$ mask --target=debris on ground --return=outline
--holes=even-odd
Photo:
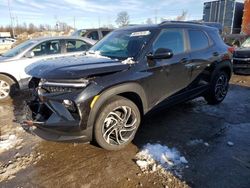
[[[140,152],[136,154],[136,163],[140,168],[142,172],[147,173],[152,173],[156,171],[160,171],[164,173],[167,171],[172,171],[175,175],[180,176],[181,171],[188,162],[184,156],[181,156],[180,152],[177,149],[173,148],[169,148],[166,146],[159,144],[146,144]]]
[[[205,142],[204,145],[208,147],[209,147],[209,143]]]
[[[201,144],[203,144],[205,142],[201,139],[193,139],[195,140],[191,140],[186,144],[189,146],[195,146]]]
[[[16,173],[23,169],[25,169],[32,164],[36,164],[40,159],[40,155],[31,153],[32,154],[28,154],[21,156],[21,154],[17,152],[13,159],[10,160],[6,163],[5,164],[3,163],[1,164],[0,162],[0,182],[12,179],[13,178],[14,178]]]
[[[227,144],[229,146],[234,146],[234,143],[230,141],[228,141]]]
[[[246,81],[244,80],[240,80],[236,82],[240,83],[246,83]]]

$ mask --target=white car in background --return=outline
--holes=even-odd
[[[0,102],[8,100],[17,90],[27,88],[28,84],[29,76],[25,72],[25,68],[29,65],[37,61],[52,58],[62,57],[69,56],[80,55],[94,45],[96,41],[92,40],[88,38],[83,38],[75,37],[69,36],[71,37],[53,37],[32,39],[22,43],[5,53],[0,56]]]

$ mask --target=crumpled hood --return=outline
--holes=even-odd
[[[116,72],[128,69],[130,65],[123,64],[118,60],[114,60],[107,58],[103,57],[99,58],[86,56],[79,56],[77,57],[68,57],[52,59],[48,60],[44,60],[34,63],[27,67],[26,66],[25,72],[29,75],[33,77],[47,79],[78,79],[100,74],[104,74]]]
[[[234,57],[241,58],[250,58],[250,48],[237,48],[234,53]]]

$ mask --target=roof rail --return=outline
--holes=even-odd
[[[162,25],[172,23],[184,23],[195,24],[204,25],[202,23],[193,21],[164,21],[159,24]]]

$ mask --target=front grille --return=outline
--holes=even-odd
[[[250,61],[244,61],[238,60],[234,60],[233,63],[236,64],[250,64]]]
[[[72,92],[77,90],[77,88],[68,87],[52,86],[42,86],[41,88],[47,93],[61,93]]]

